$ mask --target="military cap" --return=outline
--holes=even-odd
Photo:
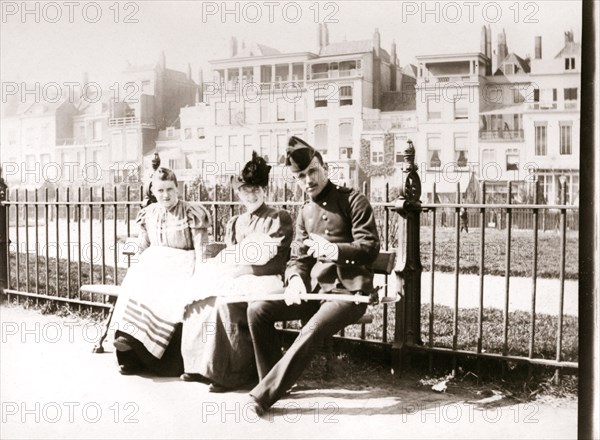
[[[295,136],[291,136],[288,142],[288,145],[285,164],[290,167],[292,172],[299,172],[307,168],[312,160],[315,156],[316,150],[306,142],[300,138]]]
[[[244,167],[240,175],[233,179],[233,185],[236,190],[237,189],[244,185],[257,186],[263,187],[268,186],[270,167],[265,160],[265,159],[259,156],[256,151],[253,151],[252,158]]]

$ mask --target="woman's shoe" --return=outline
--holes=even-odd
[[[119,365],[119,370],[120,374],[125,375],[133,375],[139,373],[140,369],[139,368],[135,366],[125,365]]]
[[[224,393],[235,390],[233,388],[229,388],[215,383],[211,383],[208,388],[208,392],[211,393]]]
[[[187,382],[205,382],[207,381],[205,377],[199,374],[193,373],[184,373],[180,375],[180,379]]]

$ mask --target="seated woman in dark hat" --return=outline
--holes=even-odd
[[[256,380],[256,371],[253,348],[246,318],[247,303],[224,303],[222,298],[230,294],[239,295],[283,290],[283,276],[293,235],[293,224],[288,212],[267,206],[265,201],[270,169],[265,160],[253,151],[252,160],[246,164],[241,174],[233,183],[237,194],[246,209],[245,213],[231,218],[226,227],[226,248],[213,259],[197,267],[193,278],[196,282],[197,294],[184,313],[182,348],[185,372],[182,376],[183,380],[207,381],[211,383],[210,391],[221,392],[241,387]]]

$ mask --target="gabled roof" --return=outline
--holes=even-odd
[[[264,45],[256,43],[250,43],[239,50],[237,54],[233,57],[236,58],[258,57],[265,56],[276,55],[281,53],[280,51],[274,48]]]
[[[402,74],[409,76],[416,79],[417,78],[418,70],[417,66],[412,64],[408,64],[402,68]]]
[[[504,59],[501,64],[496,71],[494,75],[504,74],[504,66],[507,64],[513,64],[517,66],[517,68],[514,73],[517,74],[530,73],[530,63],[526,60],[520,57],[514,53],[509,53]]]
[[[570,41],[572,42],[567,42],[563,48],[554,58],[561,58],[570,55],[575,55],[580,56],[581,52],[581,44],[579,43],[574,42]]]

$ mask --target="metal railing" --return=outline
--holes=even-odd
[[[397,250],[399,257],[395,277],[376,280],[376,284],[383,282],[386,297],[390,288],[402,292],[401,300],[394,305],[383,304],[373,311],[378,317],[366,332],[364,323],[359,331],[342,333],[343,341],[353,344],[366,344],[388,353],[395,368],[400,368],[412,352],[448,353],[456,358],[469,356],[544,365],[559,368],[577,368],[577,352],[563,355],[564,322],[573,318],[564,314],[565,280],[575,278],[566,266],[567,256],[573,254],[573,239],[567,240],[568,215],[577,216],[578,206],[499,203],[462,203],[458,188],[455,203],[421,204],[420,183],[414,162],[414,150],[406,149],[404,157],[409,166],[403,171],[405,178],[402,188],[394,189],[386,185],[384,202],[372,203],[375,212],[383,250]],[[9,298],[28,298],[33,301],[52,300],[71,304],[79,308],[90,306],[107,307],[106,297],[81,294],[78,288],[85,283],[120,284],[132,260],[121,255],[126,238],[133,234],[143,192],[140,186],[106,189],[38,191],[14,190],[11,197],[0,179],[0,285]],[[226,222],[241,209],[231,186],[219,187],[212,191],[184,186],[183,199],[204,205],[211,214],[212,239],[220,242],[223,238]],[[514,265],[526,264],[515,260],[512,243],[526,235],[531,249],[527,276],[531,281],[529,314],[512,325],[514,311],[510,310],[510,280],[515,277]],[[540,316],[535,307],[539,300],[537,282],[540,277],[539,261],[553,260],[558,265],[555,282],[559,300],[553,317]],[[478,216],[479,222],[470,223],[471,231],[477,230],[472,241],[478,241],[478,264],[468,264],[460,252],[466,236],[462,234],[461,208],[465,208],[472,219]],[[271,192],[271,204],[287,210],[295,217],[304,200],[285,185]],[[479,276],[478,300],[474,312],[458,306],[463,276]],[[558,231],[549,238],[539,234],[542,212],[550,210],[558,213]],[[555,354],[537,348],[541,343],[536,329],[540,322],[554,331]],[[489,268],[489,242],[493,238],[504,251],[504,265]],[[518,233],[513,226],[517,212],[531,212],[532,228]],[[510,342],[515,332],[524,332],[528,350],[514,351]],[[489,227],[489,212],[503,212],[505,226],[499,231]],[[503,320],[497,334],[486,334],[486,325],[495,312]],[[499,295],[504,295],[503,308],[488,310],[483,306]],[[453,285],[446,283],[441,290],[435,288],[435,278],[452,274]],[[438,226],[441,212],[451,213],[453,223],[444,227]],[[447,294],[453,292],[452,304],[442,306],[436,303],[442,293]],[[451,255],[438,253],[440,244],[453,244]],[[421,280],[430,279],[429,292],[421,290]],[[569,342],[577,338],[576,330],[569,324]],[[495,286],[487,287],[490,277],[499,274]],[[477,315],[469,323],[463,322],[469,313]],[[501,334],[501,339],[494,344],[488,340]],[[504,286],[497,286],[498,279],[503,280]],[[512,186],[508,184],[509,201]],[[480,190],[485,197],[485,185]]]

